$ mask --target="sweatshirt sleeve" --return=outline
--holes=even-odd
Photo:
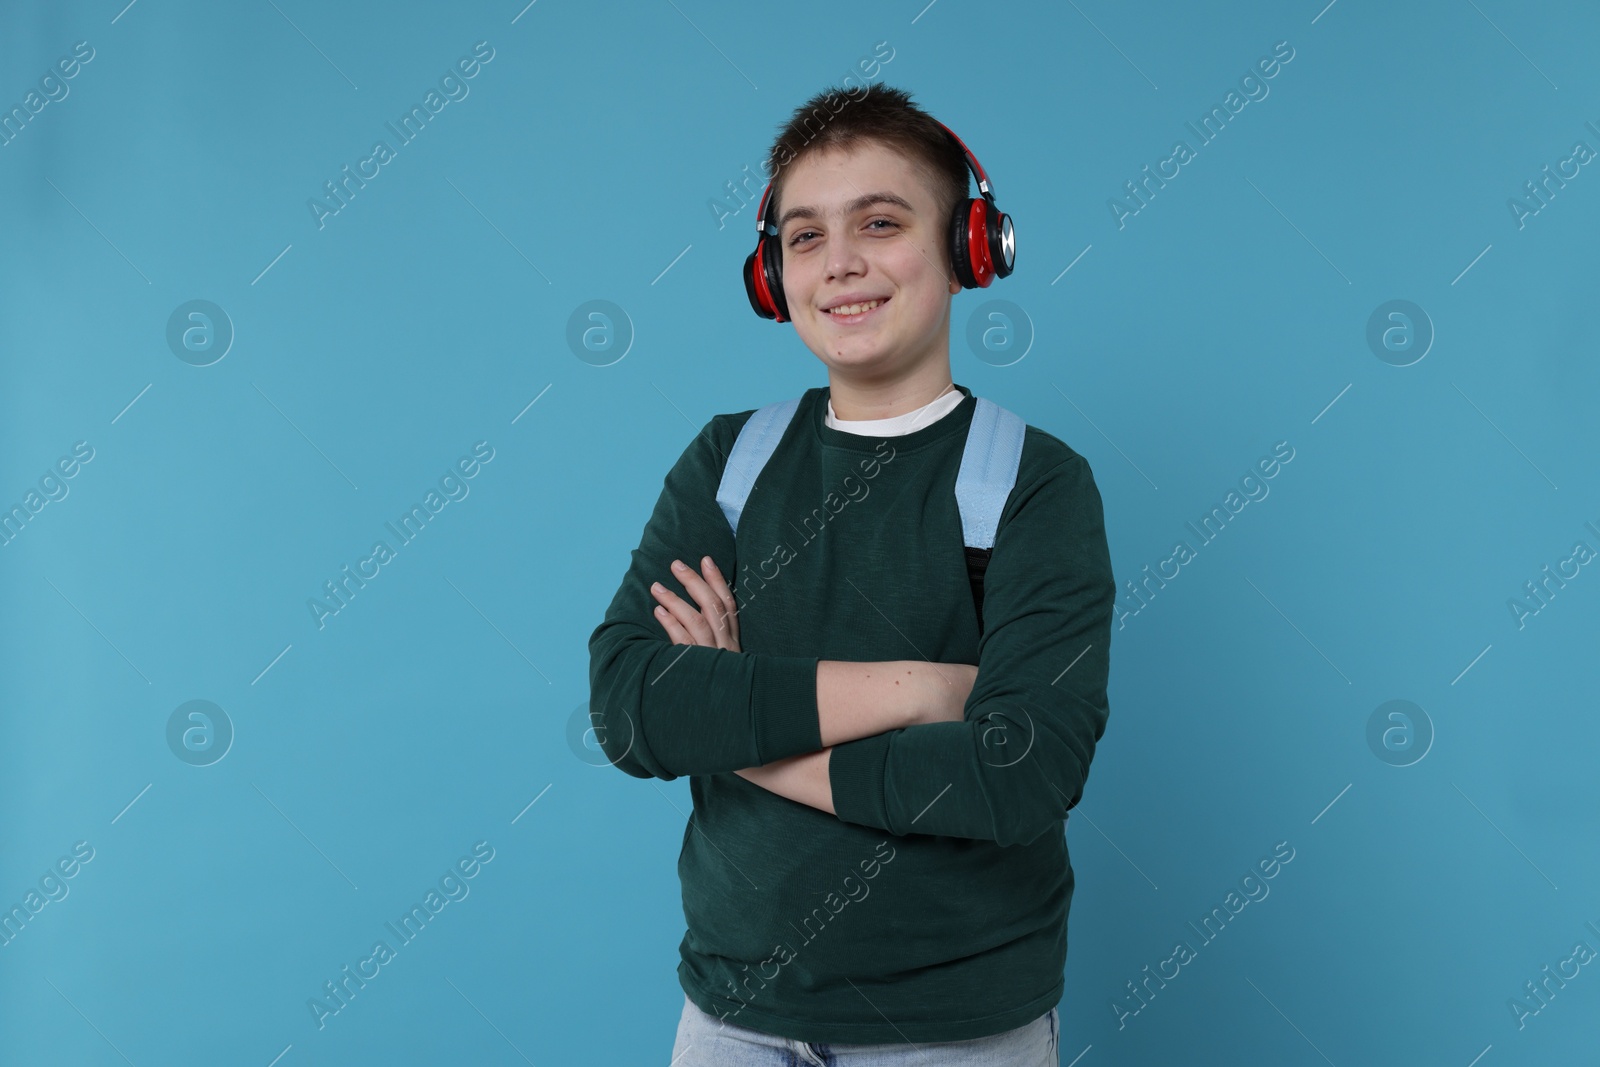
[[[926,723],[836,745],[830,758],[829,775],[835,813],[841,820],[904,835],[915,833],[989,840],[1004,845],[1027,844],[1057,826],[1081,798],[1094,749],[1106,726],[1110,634],[1115,592],[1100,497],[1087,461],[1075,453],[1011,495],[984,577],[984,632],[979,645],[979,670],[961,722]]]
[[[817,657],[765,655],[694,645],[673,645],[653,612],[657,602],[649,587],[657,581],[695,607],[696,602],[670,569],[675,558],[699,570],[701,557],[709,555],[725,576],[737,576],[734,534],[715,497],[736,432],[726,416],[717,416],[700,431],[672,467],[618,591],[589,641],[590,717],[597,741],[611,763],[634,777],[671,780],[679,776],[735,771],[822,748],[816,694]]]

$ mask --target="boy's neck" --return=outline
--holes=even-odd
[[[829,370],[829,399],[835,418],[845,421],[882,420],[915,411],[954,389],[949,363],[945,360],[932,363],[901,377],[858,381],[845,378],[833,369]]]

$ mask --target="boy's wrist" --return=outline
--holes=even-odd
[[[965,664],[924,661],[905,661],[920,684],[914,685],[910,694],[912,706],[907,709],[908,725],[961,721],[964,717],[965,705],[972,690],[977,668]]]
[[[904,717],[906,726],[917,725],[941,721],[943,711],[951,701],[948,681],[940,675],[937,664],[923,660],[906,660],[903,664],[911,670],[915,685],[908,686],[904,698]]]

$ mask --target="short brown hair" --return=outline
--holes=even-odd
[[[828,149],[846,150],[866,141],[888,146],[906,157],[934,191],[937,212],[935,226],[946,226],[957,204],[969,196],[969,173],[963,152],[934,118],[913,103],[908,91],[882,85],[866,85],[859,95],[836,89],[823,90],[798,107],[778,135],[767,158],[773,185],[769,208],[773,219],[780,218],[783,183],[792,165],[809,154]]]

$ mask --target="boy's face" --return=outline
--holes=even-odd
[[[779,219],[785,293],[791,320],[804,343],[831,369],[853,379],[891,376],[948,355],[950,296],[960,291],[945,250],[948,218],[938,209],[933,192],[906,157],[882,144],[863,142],[845,151],[834,149],[815,152],[794,163],[783,187]],[[878,307],[853,315],[839,315],[828,309],[877,301]]]

